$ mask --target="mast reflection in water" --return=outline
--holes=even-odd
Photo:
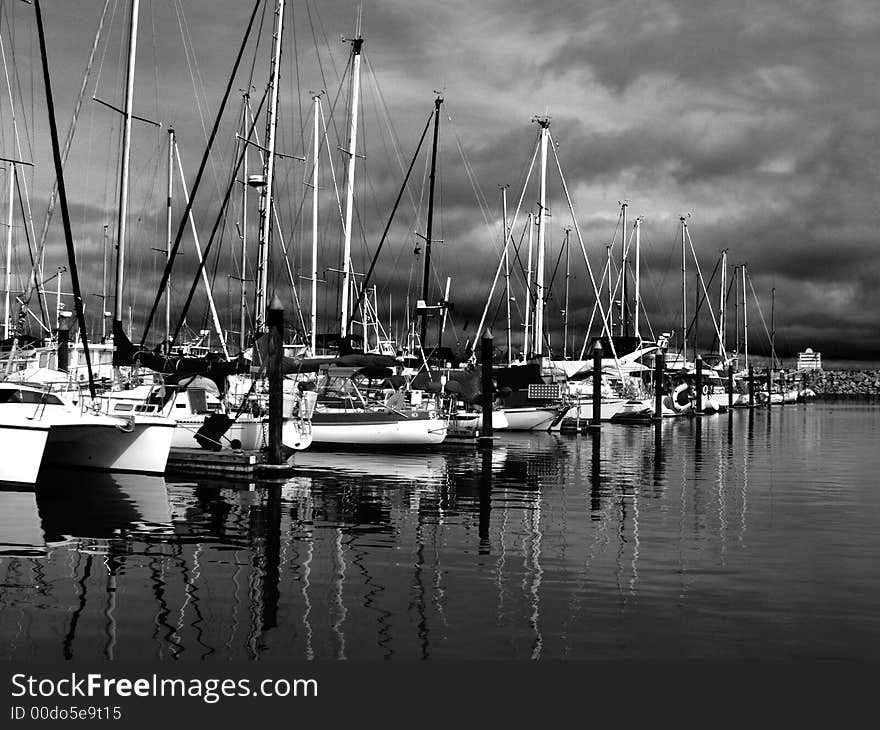
[[[691,420],[668,419],[652,427],[603,425],[601,437],[540,434],[500,434],[492,451],[449,446],[427,454],[297,453],[297,476],[275,488],[130,475],[46,473],[33,491],[0,491],[0,655],[6,658],[203,659],[667,658],[690,657],[880,657],[880,583],[872,579],[880,557],[879,416],[871,406],[814,403],[765,411]]]

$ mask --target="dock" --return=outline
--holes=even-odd
[[[266,460],[264,452],[227,449],[213,451],[197,448],[189,448],[173,447],[170,452],[167,464],[167,472],[197,476],[224,477],[242,480],[252,480]]]

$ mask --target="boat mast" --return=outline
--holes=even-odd
[[[687,359],[687,311],[686,299],[687,295],[686,286],[686,247],[685,243],[686,233],[686,218],[682,215],[680,218],[681,225],[682,285],[682,312],[681,327],[683,362],[684,367],[686,367]]]
[[[106,302],[107,296],[107,271],[108,239],[108,224],[104,224],[103,229],[102,273],[101,311],[101,321],[102,343],[106,341],[106,320],[108,315]]]
[[[741,267],[742,273],[743,308],[744,347],[745,359],[745,367],[748,368],[748,320],[747,309],[748,311],[746,292],[746,270],[747,264],[743,263]]]
[[[770,369],[774,367],[776,361],[775,340],[775,286],[771,290],[771,329],[770,333],[771,337],[771,354]]]
[[[508,241],[509,235],[507,221],[507,191],[508,185],[500,186],[502,194],[502,206],[504,246],[505,288],[507,323],[507,329],[506,333],[507,341],[507,357],[508,365],[512,364],[511,320],[510,299],[509,264],[509,256]]]
[[[541,129],[541,151],[540,155],[541,167],[538,236],[537,269],[536,276],[536,299],[534,328],[535,354],[539,356],[543,355],[544,301],[545,235],[547,213],[546,200],[546,181],[547,149],[549,133],[550,118],[545,116],[535,118]]]
[[[349,40],[352,44],[352,51],[353,59],[351,105],[349,139],[346,201],[343,258],[343,276],[341,298],[340,337],[346,337],[348,333],[348,308],[351,273],[351,264],[350,260],[353,207],[354,183],[358,121],[358,112],[360,85],[360,77],[361,55],[363,39],[360,35],[360,14],[358,20],[357,37]]]
[[[120,174],[118,219],[117,224],[117,250],[114,309],[113,334],[117,350],[119,345],[116,341],[117,335],[124,335],[123,324],[124,307],[123,300],[127,222],[132,113],[137,40],[137,31],[139,8],[139,0],[132,0],[129,34],[129,43],[123,117],[123,142]]]
[[[7,162],[8,188],[8,196],[6,248],[5,269],[5,295],[4,318],[4,339],[10,338],[11,323],[10,300],[11,278],[12,254],[12,232],[14,197],[14,190],[16,170],[14,162]]]
[[[247,343],[246,326],[246,298],[247,294],[246,283],[247,270],[246,266],[247,248],[247,207],[249,139],[243,139],[242,164],[241,221],[240,240],[241,244],[240,259],[240,298],[239,305],[240,313],[239,324],[240,328],[239,341],[240,352],[244,352]],[[242,136],[248,135],[249,101],[249,92],[244,92],[242,110]]]
[[[172,241],[172,211],[174,151],[174,138],[175,133],[173,128],[169,128],[168,133],[167,187],[166,214],[166,267],[170,260]],[[170,323],[171,315],[171,274],[169,277],[165,292],[165,340],[169,343],[171,335]]]
[[[267,111],[266,156],[264,166],[264,178],[261,190],[259,205],[260,226],[259,233],[257,269],[257,287],[254,318],[256,332],[263,332],[266,328],[266,316],[267,292],[269,284],[268,270],[271,229],[271,207],[275,162],[275,152],[281,48],[284,8],[285,0],[276,0],[273,42],[273,51],[270,68],[270,103]]]
[[[634,333],[635,337],[641,339],[639,328],[640,309],[641,305],[640,296],[640,231],[641,217],[637,217],[634,224],[635,232],[635,257],[634,290]]]
[[[726,366],[726,281],[727,259],[727,249],[722,250],[719,314],[719,349],[721,357],[721,364]]]
[[[533,252],[533,215],[530,211],[527,218],[527,223],[529,230],[526,281],[526,297],[523,352],[526,360],[530,356],[532,349],[530,346],[529,335],[531,300],[532,258]]]
[[[311,335],[310,340],[311,354],[315,356],[317,347],[317,311],[318,235],[319,174],[320,140],[320,94],[315,94],[313,98],[314,106],[314,119],[313,142],[314,155],[312,179],[313,196],[312,205],[312,239],[311,262],[311,280],[310,323]]]
[[[628,336],[627,308],[626,270],[627,266],[627,218],[626,216],[628,204],[625,199],[621,206],[622,223],[621,232],[621,288],[620,311],[620,334],[623,336]]]
[[[427,309],[430,284],[430,262],[432,237],[437,153],[439,130],[440,107],[443,102],[443,97],[438,95],[435,100],[433,138],[431,164],[429,182],[429,196],[425,242],[425,252],[423,276],[422,297],[425,307],[421,314],[420,331],[420,346],[425,349],[426,341],[428,309]]]
[[[568,330],[569,316],[570,273],[570,251],[569,240],[571,228],[566,226],[564,243],[566,254],[565,294],[565,303],[563,313],[563,360],[567,359]]]
[[[733,269],[733,276],[734,280],[733,284],[734,292],[734,310],[735,332],[735,348],[737,364],[737,369],[739,366],[740,339],[739,313],[738,309],[739,303],[739,268],[736,264]]]

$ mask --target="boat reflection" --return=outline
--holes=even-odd
[[[0,490],[0,557],[40,557],[46,554],[45,541],[37,509],[36,496],[33,489],[21,490]]]
[[[51,545],[75,542],[83,549],[101,550],[107,548],[107,542],[138,534],[168,534],[172,531],[170,506],[164,477],[139,474],[77,471],[47,471],[42,473],[35,490],[37,508],[46,542]]]

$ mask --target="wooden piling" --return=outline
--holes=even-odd
[[[703,412],[702,373],[702,358],[698,354],[695,358],[696,377],[695,375],[696,399],[696,414],[701,416]]]
[[[603,348],[598,340],[594,346],[593,379],[592,427],[595,429],[600,429],[601,419],[602,379],[602,366]]]
[[[494,440],[494,431],[492,423],[492,417],[494,398],[494,389],[492,375],[493,337],[490,329],[486,328],[481,339],[481,364],[482,386],[482,423],[479,440],[480,447],[491,447]]]
[[[268,465],[284,465],[282,443],[283,407],[283,374],[282,370],[283,350],[284,312],[283,306],[279,298],[275,295],[268,307],[266,320],[268,328],[268,355],[267,372],[269,384]]]
[[[659,421],[662,417],[662,389],[665,361],[664,352],[658,351],[655,355],[654,393],[655,402],[653,418]]]
[[[749,365],[748,370],[748,400],[749,408],[754,408],[754,388],[755,384],[754,375],[754,369],[753,365]]]
[[[729,365],[727,375],[728,404],[728,410],[732,412],[734,401],[734,370],[732,365]]]

